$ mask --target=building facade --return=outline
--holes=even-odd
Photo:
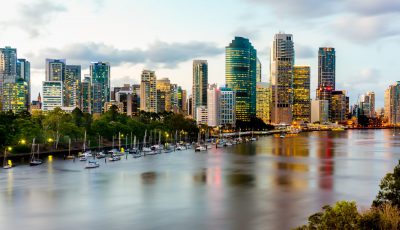
[[[251,118],[256,116],[256,92],[257,70],[257,52],[247,38],[239,37],[235,37],[233,41],[226,47],[225,66],[225,74],[227,87],[235,91],[236,95],[236,119],[243,121],[250,121]]]
[[[156,83],[157,95],[157,108],[158,112],[171,111],[172,108],[171,103],[171,83],[169,79],[167,78],[160,78],[162,79],[157,79]]]
[[[287,124],[291,124],[292,120],[293,89],[293,79],[294,75],[293,71],[295,59],[294,54],[294,49],[293,36],[289,34],[280,33],[275,35],[271,50],[271,61],[270,72],[272,100],[271,109],[271,119],[272,123],[277,124],[283,123]]]
[[[110,86],[110,67],[109,63],[105,62],[94,62],[90,65],[91,87],[92,85],[91,100],[92,98],[91,104],[92,108],[91,110],[92,114],[101,114],[103,111],[105,102],[109,102],[111,97]]]
[[[205,60],[194,60],[193,63],[193,69],[192,102],[192,114],[195,120],[196,118],[196,108],[199,106],[206,106],[207,104],[207,98],[208,76],[208,62]]]
[[[157,81],[156,75],[154,71],[147,70],[143,70],[141,77],[140,96],[140,109],[146,112],[154,112],[154,113],[158,112],[157,105],[157,89],[156,85]]]
[[[28,92],[28,85],[23,78],[19,78],[13,83],[4,83],[3,86],[3,96],[4,100],[3,105],[3,111],[8,111],[10,110],[14,112],[14,113],[18,113],[24,111],[28,111],[29,107]]]
[[[220,125],[220,117],[221,115],[220,110],[221,92],[218,88],[216,84],[213,84],[208,87],[207,94],[207,101],[208,119],[208,123],[207,121],[208,126],[212,127],[216,127]]]
[[[394,84],[389,86],[387,90],[385,92],[385,99],[384,103],[385,117],[389,125],[394,125],[394,124],[398,125],[400,122],[400,81],[399,81]]]
[[[42,110],[46,112],[47,111],[51,111],[55,109],[57,107],[63,107],[63,86],[61,81],[44,81],[42,85],[42,90],[43,94],[42,101],[43,101]]]
[[[208,111],[206,106],[198,106],[196,109],[196,119],[197,125],[207,125],[208,119]]]
[[[270,104],[271,92],[271,88],[269,84],[265,82],[257,82],[256,92],[257,92],[256,114],[257,118],[259,118],[265,122],[266,124],[270,123]]]
[[[64,106],[69,107],[80,107],[81,93],[81,66],[79,65],[66,65],[65,70],[64,90],[63,94],[64,100]]]
[[[310,66],[294,66],[293,94],[293,109],[292,107],[293,120],[299,122],[310,122],[311,118],[311,106],[310,83]]]
[[[334,90],[336,91],[332,91],[331,101],[330,112],[330,121],[334,123],[338,122],[339,123],[346,121],[346,117],[348,109],[347,108],[347,99],[346,92],[344,91]]]
[[[220,125],[224,126],[228,126],[235,127],[236,125],[236,107],[235,109],[236,103],[236,93],[232,89],[224,87],[221,87],[220,90],[221,95],[220,98],[220,120],[219,118]]]
[[[316,122],[325,123],[329,121],[329,105],[327,100],[312,100],[311,105],[311,122],[314,123]]]
[[[3,95],[3,84],[6,83],[15,83],[15,81],[17,77],[17,50],[8,46],[7,46],[3,48],[0,48],[0,103],[0,109],[2,109],[2,105],[6,103],[4,98]]]

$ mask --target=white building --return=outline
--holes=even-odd
[[[221,92],[218,88],[216,84],[211,84],[213,85],[210,85],[207,91],[207,99],[208,119],[208,123],[207,121],[208,126],[213,127],[220,125],[220,102]]]
[[[208,114],[207,107],[205,106],[200,106],[196,108],[196,117],[197,125],[207,125],[208,119]]]
[[[63,107],[63,85],[61,81],[44,81],[42,87],[43,93],[42,102],[43,100],[42,109],[44,111],[52,111],[54,108],[59,107]]]
[[[312,123],[317,122],[323,123],[328,122],[329,118],[329,101],[327,100],[312,100],[311,105],[311,121]]]
[[[233,128],[236,124],[236,115],[235,111],[236,109],[235,104],[236,106],[236,100],[235,93],[232,89],[228,88],[220,88],[220,93],[221,93],[219,106],[220,104],[220,125],[231,125]]]

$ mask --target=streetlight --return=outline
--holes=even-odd
[[[51,143],[53,142],[53,139],[52,138],[48,138],[48,142]]]
[[[8,147],[7,148],[7,149],[9,152],[12,151],[12,147],[10,146]]]
[[[20,142],[23,146],[24,145],[26,144],[26,140],[25,139],[21,139]]]

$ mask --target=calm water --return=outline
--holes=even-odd
[[[288,229],[306,223],[306,218],[326,204],[331,204],[339,200],[353,200],[363,207],[369,206],[377,193],[380,180],[386,173],[392,171],[400,156],[400,135],[393,138],[391,130],[365,131],[357,131],[343,132],[324,132],[304,133],[297,137],[284,138],[262,137],[258,142],[211,150],[206,153],[196,153],[192,150],[125,160],[113,163],[101,161],[101,167],[93,170],[83,169],[85,163],[59,160],[54,160],[38,167],[18,166],[8,171],[0,170],[0,229],[100,229],[282,229]]]

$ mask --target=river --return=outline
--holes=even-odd
[[[94,229],[98,230],[119,229],[288,229],[307,223],[307,217],[316,212],[323,206],[341,200],[355,200],[361,209],[369,206],[379,190],[380,179],[387,173],[392,171],[400,158],[400,134],[393,138],[391,130],[351,130],[342,132],[319,132],[301,133],[298,137],[277,138],[272,136],[260,137],[259,141],[218,149],[214,148],[205,153],[196,153],[192,150],[183,151],[144,157],[135,159],[131,157],[117,162],[105,162],[100,160],[101,166],[96,169],[86,170],[82,162],[65,161],[61,159],[47,159],[45,164],[35,167],[21,165],[9,170],[0,169],[0,229],[34,229],[49,230]]]

